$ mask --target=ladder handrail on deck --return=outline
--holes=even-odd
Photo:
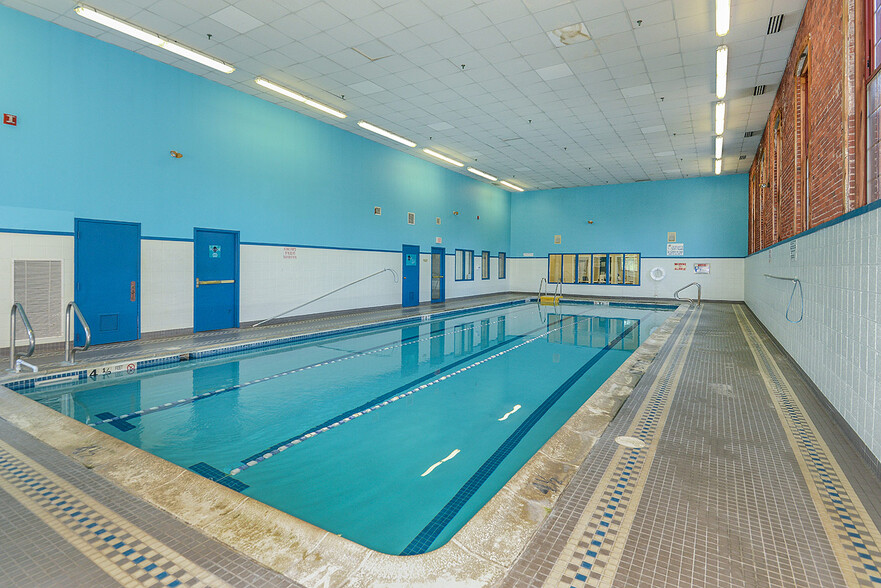
[[[694,300],[687,298],[680,298],[678,294],[687,288],[693,286],[697,286],[698,293],[697,300],[697,304],[700,305],[701,303],[701,284],[697,282],[692,282],[678,289],[673,295],[674,299],[679,300],[687,300],[690,304],[694,304]]]
[[[10,365],[9,369],[12,371],[17,371],[17,360],[31,356],[35,349],[35,333],[29,321],[23,306],[20,302],[16,302],[11,306],[10,317]],[[15,350],[16,318],[16,313],[20,316],[25,328],[27,332],[29,342],[28,351],[24,354],[16,354]]]
[[[64,332],[65,354],[65,362],[69,364],[73,364],[75,351],[85,351],[90,347],[91,341],[91,329],[75,301],[68,302],[65,312],[65,327]],[[72,309],[79,320],[85,332],[85,342],[83,346],[79,347],[75,346],[71,347],[71,339],[70,335],[71,327],[71,313]]]

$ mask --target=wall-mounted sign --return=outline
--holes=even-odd
[[[297,259],[297,247],[283,247],[283,259]]]
[[[212,258],[220,258],[221,256],[221,247],[218,245],[209,245],[209,256]]]
[[[13,114],[5,113],[3,115],[3,123],[9,125],[13,126],[17,126],[17,116]]]
[[[790,244],[790,260],[793,261],[797,260],[797,241],[791,241]]]
[[[684,256],[684,243],[667,243],[667,256]]]
[[[673,232],[668,232],[667,235],[667,241],[670,242],[675,242],[676,240],[676,233],[675,231]]]
[[[710,274],[710,263],[694,263],[694,274]]]
[[[436,244],[441,244],[442,242],[442,237],[436,237],[436,241],[435,239]]]
[[[554,244],[561,244],[561,235],[554,235]]]
[[[688,265],[684,262],[675,262],[674,265],[674,270],[677,271],[685,271]]]

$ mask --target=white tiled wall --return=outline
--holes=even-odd
[[[0,320],[0,348],[9,346],[9,311],[13,303],[13,260],[62,260],[62,301],[57,313],[63,315],[65,306],[73,297],[73,236],[8,233],[0,233],[0,307],[2,320]],[[37,343],[49,343],[62,341],[64,337],[46,337],[37,332]],[[16,339],[21,343],[27,344],[27,335],[20,325],[16,333]],[[0,368],[8,367],[4,361]],[[2,360],[8,360],[8,357],[3,357]]]
[[[193,242],[187,241],[141,240],[141,333],[158,331],[193,328],[193,319],[194,277],[193,272],[194,263]]]
[[[689,258],[645,258],[641,260],[640,286],[624,286],[564,284],[562,290],[564,294],[658,298],[671,298],[676,290],[692,282],[700,283],[702,299],[743,301],[743,272],[744,260],[740,258],[715,258],[711,259]],[[517,258],[508,260],[512,291],[537,292],[541,279],[547,277],[548,263],[547,258]],[[694,274],[695,263],[708,263],[710,267],[710,274]],[[657,281],[651,278],[650,273],[655,266],[664,269],[665,276]],[[682,293],[681,296],[696,297],[696,288],[692,287]],[[686,264],[686,270],[675,270],[673,265],[678,262]],[[552,291],[556,285],[551,285]]]
[[[881,458],[881,318],[879,294],[881,290],[881,208],[869,212],[747,258],[745,269],[745,302],[802,368],[877,457]],[[764,274],[801,279],[804,296],[804,319],[796,324],[787,321],[785,315],[793,287],[792,283],[768,278]],[[801,304],[796,290],[789,318],[798,319]],[[795,243],[795,259],[791,259],[791,243]]]

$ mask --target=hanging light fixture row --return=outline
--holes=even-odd
[[[227,74],[236,71],[234,67],[222,61],[189,48],[82,4],[78,4],[74,9],[77,14],[92,21],[147,43],[169,51],[183,57]],[[259,77],[254,80],[260,86],[340,119],[344,119],[348,116],[340,111],[264,78]],[[408,147],[416,147],[416,143],[387,130],[362,120],[357,123],[360,127]],[[497,177],[468,166],[468,172],[493,182],[497,182],[509,189],[521,192],[525,189],[505,181],[498,181]],[[465,167],[462,163],[429,149],[422,149],[427,154],[457,167]]]
[[[725,121],[725,104],[723,100],[727,93],[728,46],[723,44],[716,48],[716,95],[717,101],[714,108],[715,128],[714,171],[715,175],[720,175],[722,170],[722,150]],[[716,29],[716,36],[723,37],[728,34],[730,27],[730,0],[716,0],[715,5]]]

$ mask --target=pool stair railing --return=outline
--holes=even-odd
[[[701,304],[701,284],[697,282],[692,282],[678,289],[673,295],[674,299],[679,300],[684,300],[688,301],[690,305],[693,305],[695,301],[689,298],[683,298],[679,296],[680,292],[692,286],[697,286],[697,305],[700,306]]]
[[[549,294],[549,285],[546,279],[542,277],[540,284],[537,298],[539,305],[545,306],[546,305],[555,306],[559,305],[562,292],[562,284],[557,282],[553,295]]]
[[[10,358],[9,371],[19,372],[22,364],[36,372],[37,368],[31,364],[24,361],[23,359],[31,356],[35,349],[35,333],[29,321],[23,305],[18,302],[14,302],[11,308],[10,315],[10,328],[9,351]],[[20,318],[26,330],[29,342],[27,351],[23,354],[17,354],[15,349],[17,316]]]

